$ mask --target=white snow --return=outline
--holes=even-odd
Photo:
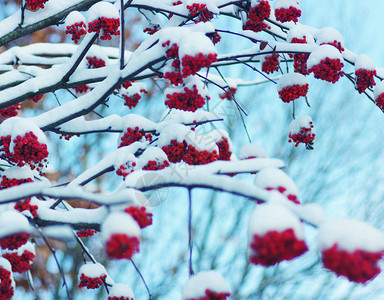
[[[277,91],[280,91],[289,86],[298,85],[303,86],[307,84],[307,80],[305,76],[299,73],[284,73],[279,79],[277,85]]]
[[[20,180],[22,179],[26,179],[31,178],[29,179],[34,179],[34,175],[32,170],[31,170],[29,166],[25,165],[27,166],[20,167],[16,166],[13,166],[5,170],[2,174],[2,176],[4,176],[9,179],[16,179]]]
[[[246,143],[248,144],[243,144],[241,148],[240,147],[239,158],[240,160],[244,159],[248,159],[249,157],[262,158],[268,158],[268,153],[260,146],[256,144],[252,143]]]
[[[215,271],[212,270],[208,271],[202,271],[198,273],[189,279],[185,284],[183,288],[182,295],[183,300],[198,299],[202,298],[206,296],[206,290],[208,289],[214,292],[219,293],[231,293],[230,288],[227,282],[222,275]]]
[[[171,142],[171,140],[175,140],[180,143],[184,141],[185,137],[190,134],[191,131],[190,128],[184,125],[180,124],[170,124],[162,129],[161,133],[158,140],[158,144],[160,147],[169,145]]]
[[[376,70],[376,67],[373,61],[369,56],[365,54],[362,54],[358,56],[355,62],[355,71],[360,69],[371,70]]]
[[[203,32],[197,32],[193,31],[187,35],[182,38],[178,44],[179,46],[179,54],[180,60],[186,55],[195,56],[201,53],[205,55],[211,54],[215,54],[217,53],[213,43],[212,43],[211,39],[206,36]]]
[[[384,94],[384,80],[382,81],[381,81],[375,86],[374,91],[374,96],[376,100],[383,92]]]
[[[28,222],[27,218],[18,212],[14,211],[5,211],[0,214],[0,237],[4,237],[10,235],[18,233],[26,233],[30,232],[30,226]]]
[[[326,220],[320,225],[318,233],[318,247],[320,251],[331,248],[334,244],[338,244],[338,248],[350,252],[352,252],[358,249],[364,250],[370,252],[378,252],[384,251],[384,241],[383,234],[377,229],[363,222],[349,219],[335,219],[331,220]]]
[[[283,206],[275,204],[270,203],[266,203],[257,205],[253,211],[250,217],[248,228],[248,234],[249,242],[253,241],[253,236],[256,234],[260,236],[263,236],[270,231],[275,231],[282,232],[288,229],[293,229],[294,232],[297,238],[302,240],[304,237],[303,227],[298,217],[292,213],[289,209]]]
[[[282,9],[280,8],[289,9],[291,7],[293,7],[297,9],[300,9],[300,5],[299,0],[276,0],[276,1],[274,5],[274,9]]]
[[[344,49],[344,40],[342,36],[336,29],[330,27],[326,27],[319,30],[318,31],[315,36],[316,42],[319,46],[320,45],[324,43],[326,44],[328,43],[332,43],[335,41],[340,42],[341,45]]]
[[[312,120],[310,116],[299,116],[295,118],[297,119],[292,120],[290,124],[289,125],[288,130],[289,134],[295,134],[300,133],[302,127],[303,128],[311,128],[311,130],[312,134],[313,132],[313,127],[312,129],[311,126],[310,122],[312,122]]]
[[[4,249],[1,250],[3,254],[7,253],[11,254],[12,253],[17,253],[17,256],[22,256],[26,250],[27,251],[28,251],[35,255],[36,255],[35,246],[29,241],[27,241],[27,243],[18,248],[14,250]],[[32,264],[32,262],[29,263]]]
[[[128,299],[132,298],[133,300],[134,296],[132,289],[128,286],[124,284],[120,283],[116,283],[110,288],[109,292],[108,297],[112,297],[111,298],[115,297],[118,299],[120,299],[120,297],[128,298]]]
[[[142,168],[147,165],[149,161],[155,161],[160,164],[164,164],[164,161],[168,161],[168,158],[166,154],[161,148],[157,147],[147,147],[143,153],[141,155],[139,159],[138,166],[140,168]]]
[[[140,238],[141,234],[140,233],[140,228],[137,223],[129,214],[122,212],[114,212],[110,214],[102,225],[101,230],[101,236],[104,243],[107,242],[111,235],[116,234],[126,234],[130,237],[135,237]]]
[[[309,57],[307,63],[308,69],[310,69],[315,65],[319,64],[320,62],[326,58],[335,59],[339,59],[343,64],[344,60],[341,54],[338,49],[333,46],[326,44],[314,48]]]
[[[97,20],[102,17],[118,19],[119,17],[119,12],[117,8],[112,4],[104,1],[100,1],[92,6],[91,7],[88,11],[87,16],[87,21],[88,23]]]
[[[105,268],[102,264],[98,263],[86,263],[81,266],[78,273],[80,279],[81,274],[83,274],[88,277],[91,278],[95,278],[107,275],[107,272]]]
[[[71,11],[73,12],[69,13],[65,20],[65,27],[73,25],[76,23],[79,23],[84,22],[84,24],[86,24],[86,20],[84,16],[78,11]]]

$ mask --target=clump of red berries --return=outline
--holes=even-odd
[[[284,260],[290,260],[301,255],[308,250],[308,249],[304,241],[297,239],[297,238],[293,229],[288,229],[281,232],[274,230],[270,231],[262,236],[255,234],[251,243],[250,246],[253,252],[250,258],[251,263],[255,264],[259,264],[265,266],[271,266]]]
[[[192,145],[188,145],[183,156],[183,161],[190,165],[196,165],[207,164],[209,163],[217,160],[219,156],[216,150],[210,151],[206,150],[200,151],[193,146]]]
[[[127,208],[124,211],[132,216],[135,221],[137,222],[140,227],[140,228],[144,228],[150,225],[152,225],[152,213],[147,212],[145,206],[131,206]]]
[[[224,93],[218,96],[222,99],[225,99],[232,100],[237,90],[238,89],[234,87],[230,87],[226,89],[225,93]]]
[[[191,5],[187,5],[187,9],[189,10],[189,14],[191,18],[196,18],[194,17],[198,16],[198,19],[194,21],[195,23],[204,22],[210,21],[213,17],[213,13],[209,11],[206,5],[207,4],[198,3],[194,3]]]
[[[30,101],[32,101],[36,103],[43,98],[44,94],[39,94],[41,95],[32,96],[34,97],[27,99]]]
[[[88,237],[92,236],[98,232],[96,230],[88,229],[82,229],[77,231],[76,230],[76,235],[79,237]]]
[[[313,141],[315,137],[315,133],[312,132],[313,125],[311,121],[310,123],[310,127],[302,127],[300,128],[300,132],[296,133],[290,133],[289,136],[289,142],[294,142],[296,147],[301,143],[307,144],[306,145],[307,149],[311,149],[313,144]]]
[[[107,276],[108,275],[102,275],[98,277],[95,278],[89,277],[81,273],[80,280],[78,287],[80,287],[78,288],[85,287],[88,289],[96,289],[100,287]]]
[[[151,35],[155,34],[158,30],[159,32],[160,26],[158,25],[151,25],[149,26],[145,28],[144,28],[143,32],[148,34]]]
[[[203,68],[208,67],[214,62],[217,61],[217,54],[213,54],[211,53],[207,55],[203,54],[201,52],[194,56],[188,55],[184,56],[181,61],[182,69],[183,76],[184,78],[191,75],[194,75]]]
[[[251,30],[255,32],[257,32],[270,28],[264,21],[264,20],[270,16],[271,10],[270,5],[268,1],[260,1],[260,3],[256,6],[250,9],[246,23],[243,26],[243,30]]]
[[[102,32],[102,34],[100,37],[101,40],[111,40],[112,36],[113,35],[118,36],[116,35],[120,35],[120,31],[118,30],[120,25],[120,20],[117,18],[110,18],[102,17],[98,19],[88,23],[88,31],[89,33],[94,32],[98,33]]]
[[[283,102],[288,103],[295,100],[296,99],[307,94],[309,86],[308,84],[303,85],[295,84],[296,85],[288,86],[279,91],[279,95]]]
[[[327,45],[325,44],[333,46],[339,50],[341,52],[345,50],[343,46],[342,47],[342,43],[336,40],[332,41],[334,42],[322,43],[319,45]]]
[[[106,64],[104,60],[102,59],[100,59],[95,56],[91,57],[92,56],[87,56],[89,57],[86,57],[89,69],[95,69],[103,67],[105,67]]]
[[[315,78],[324,80],[330,82],[334,83],[338,81],[341,76],[342,78],[343,74],[342,69],[344,65],[340,60],[341,59],[332,59],[328,57],[324,59],[319,63],[313,66],[307,71],[312,72],[313,72]]]
[[[165,160],[161,163],[155,160],[151,160],[141,169],[146,170],[153,170],[151,171],[159,170],[163,169],[169,166],[169,162],[166,160]]]
[[[12,268],[12,271],[15,272],[20,273],[28,271],[31,267],[32,266],[32,262],[35,256],[35,254],[25,249],[21,255],[19,255],[17,250],[13,252],[5,252],[3,255],[4,258],[8,260],[11,264]]]
[[[124,176],[122,177],[124,178],[135,170],[132,168],[136,166],[136,162],[132,162],[131,165],[133,167],[129,168],[126,168],[128,167],[124,165],[120,165],[120,167],[116,170],[116,174],[120,176]]]
[[[15,204],[14,208],[18,211],[21,212],[25,211],[29,211],[33,217],[33,218],[37,218],[37,214],[38,206],[36,205],[32,205],[31,202],[31,198],[28,198]]]
[[[1,299],[7,300],[12,298],[14,294],[13,279],[11,271],[6,269],[4,266],[0,265],[0,295]],[[4,261],[6,261],[5,258]]]
[[[82,85],[77,86],[73,89],[75,89],[76,93],[82,94],[87,92],[90,89],[88,85],[84,84]]]
[[[277,188],[271,187],[267,187],[266,190],[270,191],[275,190],[286,196],[288,200],[289,200],[296,204],[300,204],[300,200],[299,202],[297,195],[293,194],[287,194],[286,192],[287,190],[288,189],[282,186],[278,186]]]
[[[153,137],[151,133],[146,133],[142,130],[139,129],[139,127],[135,127],[134,129],[130,128],[127,128],[126,132],[124,134],[121,138],[121,142],[118,148],[130,145],[135,142],[140,141],[144,138],[146,139],[144,140],[151,142]]]
[[[376,70],[359,69],[355,71],[355,82],[356,88],[360,94],[364,92],[367,88],[371,88],[376,84],[374,80],[374,76],[376,76]]]
[[[307,62],[309,57],[309,54],[295,54],[293,55],[294,61],[294,72],[300,73],[304,75],[308,75],[309,74],[307,66]],[[305,35],[303,38],[295,38],[297,37],[292,38],[291,43],[299,43],[306,44],[307,42]],[[291,57],[293,56],[291,55],[290,55]]]
[[[370,252],[358,249],[352,252],[349,252],[338,248],[337,242],[330,248],[322,251],[322,260],[325,268],[335,272],[336,274],[347,277],[351,281],[360,283],[364,283],[372,279],[380,273],[380,269],[377,264],[383,258],[383,252]]]
[[[130,259],[134,253],[139,252],[139,239],[135,236],[131,237],[126,234],[115,233],[110,236],[106,243],[106,247],[105,248],[107,257],[117,259]]]
[[[288,9],[284,8],[275,9],[275,12],[276,20],[282,22],[282,23],[292,21],[297,22],[299,17],[301,16],[301,10],[293,6],[290,6]]]
[[[232,154],[233,153],[229,150],[230,148],[230,146],[227,138],[223,137],[222,138],[219,142],[216,143],[217,147],[218,145],[219,153],[218,160],[225,160],[229,161]]]
[[[0,110],[0,115],[4,118],[9,118],[17,115],[19,110],[21,109],[21,105],[19,102],[18,104],[12,105],[8,107],[1,109]]]
[[[27,243],[28,240],[30,235],[29,233],[18,233],[10,235],[0,238],[0,245],[3,249],[7,249],[14,250]]]
[[[186,150],[187,146],[186,142],[184,141],[180,143],[175,140],[171,140],[170,144],[166,146],[163,146],[162,149],[166,154],[170,162],[175,163],[181,162],[182,159]]]
[[[205,100],[200,94],[196,86],[197,85],[193,85],[191,89],[184,87],[183,92],[176,92],[171,94],[167,94],[165,98],[169,99],[164,102],[170,108],[175,108],[186,111],[191,111],[193,112],[200,108],[205,104]]]
[[[141,95],[137,93],[136,93],[131,96],[124,94],[122,94],[122,95],[124,99],[125,100],[124,105],[129,107],[131,109],[137,106],[138,103],[141,98]]]
[[[72,39],[77,45],[81,37],[81,36],[86,34],[87,33],[86,29],[86,25],[82,20],[81,22],[77,22],[71,25],[67,25],[65,33],[67,34],[71,34],[72,36],[71,40]]]
[[[8,159],[8,160],[16,163],[20,167],[26,164],[29,164],[33,170],[37,165],[37,170],[40,171],[40,168],[44,168],[44,165],[47,161],[48,152],[46,144],[41,144],[35,134],[31,130],[30,132],[26,132],[24,136],[18,135],[13,141],[14,145],[12,153],[10,150],[11,136],[9,135],[0,137],[2,144],[1,152],[2,150],[1,158]]]
[[[269,55],[264,57],[264,61],[262,63],[262,71],[268,74],[270,74],[278,70],[279,68],[279,55],[275,53],[271,54],[273,55]]]
[[[36,10],[40,8],[44,8],[44,4],[49,0],[25,0],[26,6],[32,10]]]

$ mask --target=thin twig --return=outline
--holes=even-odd
[[[188,208],[188,232],[189,240],[188,244],[189,248],[189,276],[193,276],[194,274],[194,272],[192,262],[193,243],[192,238],[192,199],[191,188],[188,188],[189,205]]]
[[[124,53],[125,49],[124,30],[124,24],[125,21],[124,16],[124,0],[120,0],[120,70],[123,70],[124,66]]]
[[[152,298],[152,296],[148,286],[145,280],[140,271],[132,259],[129,260],[132,262],[132,263],[134,267],[138,273],[140,277],[142,280],[143,284],[144,284],[148,294],[149,300],[153,299]]]

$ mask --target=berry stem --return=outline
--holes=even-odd
[[[148,286],[145,280],[140,271],[132,259],[129,260],[133,263],[132,264],[138,273],[143,282],[148,293],[148,299],[151,300],[152,298],[152,296]]]
[[[189,201],[188,214],[188,226],[189,246],[189,275],[190,277],[194,275],[194,272],[192,264],[192,254],[193,250],[192,231],[192,192],[191,188],[188,188],[188,196]]]

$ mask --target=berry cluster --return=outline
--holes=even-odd
[[[45,3],[49,0],[25,0],[26,6],[32,10],[36,10],[40,8],[44,8],[44,3]]]
[[[206,150],[202,151],[197,150],[194,146],[190,145],[189,144],[183,156],[183,161],[190,165],[196,165],[207,164],[209,163],[217,160],[219,156],[216,150],[214,150],[210,152]]]
[[[340,42],[336,40],[332,41],[334,42],[323,43],[319,45],[322,45],[327,44],[333,46],[339,50],[341,52],[345,50],[342,45],[341,42]]]
[[[165,160],[161,163],[160,163],[155,160],[151,160],[141,169],[146,170],[153,170],[151,171],[159,170],[163,169],[169,166],[169,162],[166,160]]]
[[[309,54],[295,54],[293,55],[294,61],[294,71],[298,73],[300,73],[304,75],[308,75],[309,73],[307,67],[307,63],[309,56]],[[304,44],[307,43],[305,35],[302,39],[294,37],[293,39],[292,37],[291,43],[300,43]],[[291,57],[293,56],[291,55],[290,55]]]
[[[260,236],[256,234],[253,236],[253,240],[250,246],[253,251],[250,257],[251,263],[256,264],[260,264],[264,266],[271,266],[284,260],[290,260],[301,255],[308,250],[308,249],[304,241],[298,240],[293,230],[294,229],[288,229],[281,232],[275,231],[277,230],[270,231],[263,236]]]
[[[162,44],[162,47],[168,47],[167,51],[166,52],[166,57],[173,60],[171,64],[173,71],[174,72],[167,72],[164,74],[164,78],[168,79],[173,85],[177,85],[183,82],[183,77],[181,73],[180,72],[180,63],[178,51],[179,51],[179,47],[176,43],[169,47],[170,43],[169,39],[168,41]]]
[[[230,295],[230,293],[225,293],[215,292],[208,289],[205,291],[206,295],[207,296],[197,299],[198,300],[226,300]]]
[[[79,22],[74,23],[76,24],[68,25],[66,28],[65,34],[71,34],[72,36],[72,38],[71,39],[77,44],[82,35],[84,35],[87,33],[86,28],[86,24],[83,21]]]
[[[299,17],[301,16],[301,10],[296,8],[297,7],[290,6],[288,9],[284,8],[276,9],[275,12],[276,20],[282,22],[282,23],[292,21],[297,22]]]
[[[2,176],[2,180],[0,183],[0,189],[3,189],[19,185],[25,183],[29,182],[33,182],[34,181],[30,178],[24,179],[18,179],[14,178],[10,179],[4,175]]]
[[[75,89],[76,93],[81,93],[79,94],[85,93],[90,89],[89,86],[88,86],[85,84],[77,86],[73,89]]]
[[[271,10],[269,2],[267,1],[262,0],[258,5],[250,9],[246,23],[243,26],[243,30],[251,30],[255,32],[257,32],[267,29],[265,28],[270,28],[265,22],[264,24],[264,20],[270,16]]]
[[[144,228],[150,225],[152,225],[152,213],[146,212],[146,207],[144,206],[136,207],[138,206],[131,206],[127,208],[124,211],[132,216],[135,221],[137,222],[140,227],[140,228]]]
[[[155,34],[160,28],[160,26],[158,25],[151,25],[148,27],[144,28],[143,32],[148,34],[151,35]]]
[[[116,174],[120,176],[124,176],[122,177],[124,178],[128,175],[134,171],[135,170],[131,169],[128,172],[128,168],[126,166],[122,165],[121,164],[118,170],[117,168]],[[132,167],[135,167],[136,165],[136,163],[134,162],[132,162]]]
[[[72,134],[61,134],[59,137],[59,139],[63,139],[64,138],[66,140],[70,140],[73,136],[74,138],[74,135]],[[78,137],[80,137],[79,133],[78,135],[75,135]]]
[[[86,57],[89,69],[96,69],[98,68],[105,67],[106,63],[105,62],[103,59],[100,59],[95,56],[91,57]]]
[[[224,93],[218,96],[222,99],[225,99],[232,100],[237,90],[238,89],[234,87],[230,87],[226,89],[225,93]]]
[[[371,88],[376,84],[374,80],[374,76],[376,76],[376,70],[359,69],[355,71],[355,74],[356,88],[360,94],[364,92],[367,88]]]
[[[271,54],[273,55],[265,56],[265,59],[262,64],[262,71],[268,74],[270,74],[278,70],[279,68],[279,55],[275,53]]]
[[[116,35],[120,35],[120,31],[118,30],[120,25],[120,20],[117,18],[110,18],[102,17],[97,20],[92,21],[94,22],[89,22],[88,27],[88,31],[89,33],[93,32],[97,32],[99,34],[102,30],[102,36],[100,36],[101,41],[102,40],[111,40],[112,36],[113,35],[118,36]]]
[[[126,132],[124,134],[121,138],[121,142],[118,148],[130,145],[135,142],[140,141],[144,138],[146,139],[144,140],[151,142],[153,137],[152,138],[152,134],[148,133],[146,133],[143,131],[138,128],[140,127],[135,127],[134,129],[131,128],[127,128]]]
[[[0,239],[0,245],[3,249],[7,249],[14,250],[27,243],[28,240],[30,235],[29,233],[16,233],[18,234],[9,235]]]
[[[124,94],[122,94],[122,95],[124,99],[125,100],[124,105],[129,107],[131,109],[137,106],[138,103],[141,98],[141,95],[137,93],[136,93],[131,96]],[[141,91],[146,93],[146,90],[141,90]]]
[[[31,267],[32,266],[32,262],[35,256],[35,254],[27,250],[23,250],[25,251],[19,256],[17,251],[9,253],[9,252],[4,253],[3,256],[6,259],[10,262],[12,267],[12,271],[20,273],[28,271]]]
[[[232,152],[228,149],[230,148],[228,140],[224,137],[222,137],[222,139],[218,142],[215,144],[217,145],[219,149],[219,153],[218,160],[225,160],[229,161],[232,154]]]
[[[356,250],[352,253],[344,250],[339,249],[337,244],[335,244],[330,248],[322,251],[322,260],[325,268],[335,272],[336,274],[347,277],[351,281],[362,283],[372,279],[380,273],[380,269],[377,264],[381,260],[383,256],[383,252],[369,252],[362,250]]]
[[[186,111],[191,111],[193,112],[202,107],[205,103],[205,99],[200,95],[196,85],[193,85],[192,90],[187,87],[184,87],[184,92],[182,93],[176,92],[172,94],[167,94],[166,97],[168,100],[165,101],[165,104],[170,108],[175,108]],[[208,99],[209,101],[209,96]]]
[[[170,145],[164,146],[163,145],[162,149],[166,154],[170,162],[175,163],[181,162],[181,161],[183,158],[183,156],[187,147],[187,145],[185,141],[184,141],[180,143],[175,140],[171,140],[171,141]]]
[[[307,94],[309,85],[308,84],[302,85],[295,84],[297,85],[288,86],[279,91],[279,95],[283,102],[288,103],[295,100],[296,99]]]
[[[39,94],[41,95],[32,96],[34,97],[27,99],[30,101],[32,101],[36,103],[43,98],[44,94]]]
[[[88,237],[92,236],[98,232],[96,230],[88,229],[81,229],[76,232],[76,235],[79,237]]]
[[[300,200],[299,202],[297,195],[292,194],[288,194],[286,193],[287,189],[286,188],[282,186],[278,186],[277,188],[269,187],[266,188],[266,190],[270,191],[275,190],[286,196],[288,200],[289,200],[296,204],[300,204]]]
[[[0,299],[5,300],[11,299],[13,297],[14,293],[14,288],[12,285],[12,281],[11,272],[7,270],[2,266],[0,266]]]
[[[121,259],[130,259],[134,253],[139,252],[139,239],[136,237],[130,237],[125,234],[112,234],[106,244],[105,250],[108,258]]]
[[[191,18],[196,18],[194,17],[198,16],[198,19],[194,21],[195,23],[204,22],[210,21],[213,17],[213,13],[208,10],[206,6],[206,4],[193,3],[192,5],[187,5],[187,9],[189,10],[189,14]]]
[[[19,103],[2,109],[0,109],[0,114],[3,118],[7,118],[12,117],[17,115],[19,110],[21,109],[21,104]]]
[[[122,297],[112,296],[114,297],[108,296],[108,300],[133,300],[135,299],[131,297],[127,297],[121,296]]]
[[[310,128],[302,127],[300,128],[300,132],[298,133],[290,133],[289,136],[289,143],[294,142],[296,147],[300,144],[298,143],[304,143],[308,149],[312,149],[313,141],[315,137],[315,133],[312,133],[313,124],[310,121]]]
[[[379,95],[375,100],[376,105],[381,109],[383,110],[384,108],[384,93],[383,93]]]
[[[327,58],[323,59],[319,64],[315,65],[309,70],[307,71],[312,72],[313,72],[315,78],[324,80],[330,82],[334,83],[338,81],[341,76],[342,78],[343,74],[342,69],[344,65],[343,64],[340,60],[341,59],[331,59],[327,57]]]
[[[7,159],[11,161],[16,163],[20,167],[26,163],[30,165],[33,170],[37,165],[37,170],[40,171],[44,166],[43,162],[47,162],[46,156],[48,156],[47,145],[43,144],[40,144],[35,134],[31,131],[26,133],[23,137],[19,135],[13,140],[14,143],[13,152],[10,152],[11,135],[1,137],[1,141],[3,144],[1,150],[2,151],[1,158]]]
[[[32,205],[31,202],[31,198],[28,198],[15,204],[14,208],[18,211],[21,212],[25,211],[29,211],[33,217],[33,218],[37,218],[37,214],[38,206],[36,205]]]
[[[221,37],[217,31],[216,30],[213,34],[209,34],[208,37],[212,40],[213,44],[216,44],[220,42],[221,38]]]
[[[98,277],[95,278],[89,277],[82,273],[80,277],[80,281],[78,286],[79,288],[84,287],[85,287],[88,289],[96,289],[100,287],[107,276],[108,275],[102,275]]]
[[[181,63],[183,76],[184,78],[190,75],[194,75],[203,68],[205,67],[209,67],[213,62],[217,61],[217,54],[213,54],[211,53],[207,55],[202,54],[201,51],[198,55],[194,56],[189,55],[185,55],[182,59]]]

